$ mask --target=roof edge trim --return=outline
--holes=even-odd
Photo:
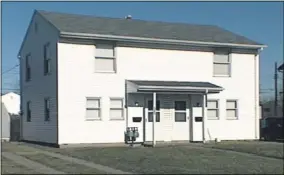
[[[207,45],[213,46],[217,46],[221,47],[228,46],[232,47],[251,48],[258,49],[267,47],[267,45],[254,45],[244,44],[224,43],[212,42],[192,41],[181,40],[165,39],[150,38],[140,37],[123,36],[109,35],[94,34],[82,33],[64,32],[60,32],[60,37],[72,38],[91,39],[100,39],[104,40],[105,39],[109,40],[128,41],[144,42],[163,43],[173,44],[182,45],[189,45],[193,44],[203,46],[209,46]]]

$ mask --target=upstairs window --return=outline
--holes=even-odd
[[[43,51],[44,55],[44,75],[48,75],[51,71],[51,54],[50,43],[48,43],[44,45],[44,53]]]
[[[112,44],[96,44],[95,57],[95,72],[115,72],[115,58],[114,45]]]
[[[27,54],[29,55],[26,55],[25,64],[25,74],[26,80],[27,82],[31,80],[31,64],[30,66],[31,62],[30,64],[31,60],[31,54]]]
[[[217,52],[215,53],[214,53],[213,70],[214,77],[215,76],[230,76],[231,74],[230,70],[231,68],[230,57],[228,52]]]

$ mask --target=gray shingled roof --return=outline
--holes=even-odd
[[[280,70],[284,70],[284,63],[278,67],[279,72]]]
[[[191,87],[208,88],[223,88],[221,87],[216,85],[209,82],[193,82],[175,81],[149,81],[131,80],[127,80],[139,86],[169,86],[176,87],[174,86],[185,87]]]
[[[207,25],[196,25],[183,23],[179,23],[159,22],[139,20],[135,19],[127,20],[123,18],[118,18],[98,17],[82,15],[72,14],[67,14],[54,12],[40,11],[36,11],[39,13],[46,19],[50,22],[61,32],[92,34],[135,37],[139,37],[161,39],[169,39],[187,41],[209,42],[224,43],[238,44],[255,45],[263,45],[234,33],[224,29],[217,26]]]

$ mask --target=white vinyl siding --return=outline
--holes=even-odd
[[[219,119],[219,105],[218,100],[208,100],[207,103],[207,117],[209,120],[212,119]]]
[[[119,98],[111,98],[110,101],[110,120],[123,120],[124,118],[123,103],[123,99]]]
[[[100,98],[87,98],[86,105],[86,120],[101,120],[101,109]]]
[[[48,43],[44,45],[44,53],[43,51],[44,59],[44,75],[48,75],[51,71],[51,54],[50,43]]]
[[[226,105],[226,115],[227,119],[238,119],[238,105],[237,100],[227,100]]]
[[[228,53],[215,53],[214,56],[213,66],[213,70],[214,76],[230,76],[230,57]]]
[[[115,72],[115,60],[114,45],[112,44],[96,44],[95,59],[95,72]]]

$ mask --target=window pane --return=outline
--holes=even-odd
[[[214,75],[229,75],[229,64],[225,64],[219,63],[221,64],[217,63],[214,63],[214,69],[213,67],[214,71]]]
[[[100,107],[99,100],[100,99],[87,99],[87,108],[99,108]]]
[[[148,110],[152,111],[153,109],[153,101],[151,100],[149,101],[148,102]],[[160,100],[156,101],[156,110],[159,111],[160,109],[160,101],[158,101]]]
[[[97,44],[96,47],[96,57],[114,57],[114,49],[113,45],[103,44]]]
[[[186,122],[186,113],[179,113],[175,112],[175,122]]]
[[[50,45],[48,44],[47,43],[44,47],[44,58],[46,59],[50,59],[51,58],[51,54]]]
[[[148,114],[148,122],[153,122],[153,114],[154,113],[150,112]],[[156,112],[156,122],[160,122],[160,112]]]
[[[86,113],[86,118],[89,119],[96,119],[100,118],[100,111],[98,110],[87,110]]]
[[[51,108],[50,107],[49,99],[45,99],[45,108],[47,109]]]
[[[110,118],[113,119],[123,119],[123,110],[115,110],[111,109],[110,112]]]
[[[100,58],[96,58],[95,61],[95,71],[114,71],[114,59]]]
[[[236,103],[236,101],[227,101],[226,106],[227,109],[233,109],[237,108]]]
[[[215,101],[210,100],[212,101],[207,101],[207,108],[212,109],[217,109],[218,107],[218,103],[219,102]]]
[[[113,108],[123,108],[123,100],[121,99],[111,99],[110,103],[110,107]]]
[[[218,110],[211,110],[213,109],[207,111],[207,117],[210,118],[218,118]]]
[[[228,63],[229,61],[229,55],[227,54],[214,54],[214,62],[221,63]]]
[[[26,58],[26,67],[29,67],[30,65],[31,59],[31,55],[27,55]]]
[[[237,117],[236,112],[236,110],[227,110],[227,113],[226,111],[227,115],[226,113],[227,118],[236,118]]]
[[[186,102],[184,101],[175,101],[175,110],[186,110]]]

